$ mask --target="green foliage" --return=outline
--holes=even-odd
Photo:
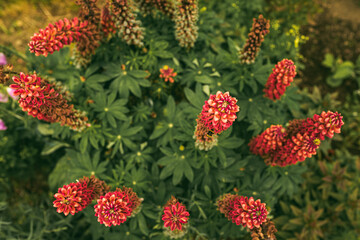
[[[186,205],[190,213],[190,229],[185,239],[245,239],[248,234],[245,229],[230,222],[216,211],[215,200],[221,194],[236,191],[241,195],[252,196],[267,203],[270,217],[275,219],[279,232],[278,239],[325,239],[355,236],[360,216],[353,207],[359,196],[357,182],[359,171],[355,164],[357,151],[353,149],[349,152],[344,147],[331,156],[326,152],[334,146],[328,142],[319,151],[319,164],[312,160],[283,168],[266,166],[262,159],[251,154],[247,145],[250,139],[273,124],[283,124],[292,119],[305,117],[329,108],[336,109],[340,105],[331,94],[320,96],[320,90],[315,88],[311,94],[307,89],[300,92],[296,86],[290,87],[282,98],[275,103],[263,97],[263,88],[274,65],[284,58],[292,59],[298,66],[298,35],[289,34],[290,22],[277,21],[284,18],[283,14],[276,11],[269,13],[274,26],[266,37],[255,63],[251,65],[242,65],[238,63],[237,51],[243,46],[254,18],[275,6],[263,0],[251,1],[222,1],[208,0],[200,3],[199,37],[193,49],[187,50],[180,48],[174,37],[173,23],[164,17],[140,17],[146,28],[145,49],[128,46],[118,37],[104,40],[86,68],[78,69],[73,65],[70,50],[66,48],[47,57],[36,57],[27,53],[29,69],[62,82],[73,94],[73,102],[76,108],[86,111],[91,126],[80,132],[75,132],[56,124],[48,124],[26,116],[12,102],[2,105],[1,117],[10,128],[5,132],[0,132],[1,189],[0,210],[6,214],[0,220],[0,237],[11,239],[21,238],[38,239],[164,239],[161,217],[164,203],[173,195]],[[105,181],[114,189],[123,185],[133,188],[143,200],[141,212],[118,227],[108,228],[98,223],[94,214],[92,205],[74,216],[64,216],[56,213],[51,203],[58,188],[84,176],[94,175]],[[219,135],[217,146],[207,152],[196,149],[193,138],[197,116],[201,112],[204,101],[217,91],[228,92],[237,99],[240,110],[232,127]],[[327,55],[324,64],[332,69],[334,76],[328,81],[337,83],[348,77],[357,76],[360,60],[355,64],[337,65],[337,61]],[[35,178],[37,168],[42,170],[41,178],[31,182],[32,187],[22,200],[15,194],[24,187],[12,178],[24,176]],[[174,83],[164,82],[159,78],[160,70],[166,64],[177,72]],[[347,142],[359,144],[359,134],[351,132],[349,127],[342,143],[348,148]],[[349,103],[343,106],[345,119],[355,111],[359,112],[357,99],[356,105]],[[331,178],[349,164],[343,175],[345,188]],[[338,214],[338,221],[331,221],[332,213]],[[352,119],[352,126],[357,128],[358,119]],[[21,210],[8,204],[14,200]],[[38,194],[33,202],[29,200],[34,193]],[[335,170],[332,161],[340,163]],[[23,218],[19,211],[26,212]],[[289,14],[290,21],[295,14]],[[350,74],[341,72],[353,70]]]

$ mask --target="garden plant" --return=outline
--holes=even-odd
[[[269,10],[274,6],[268,1],[198,0],[75,0],[80,13],[71,19],[66,18],[47,23],[29,38],[28,51],[21,56],[27,65],[28,71],[20,71],[18,66],[7,64],[5,55],[0,55],[0,181],[0,214],[0,239],[198,239],[310,239],[357,239],[359,232],[359,185],[360,159],[357,155],[359,143],[358,125],[350,115],[360,110],[357,93],[344,104],[339,104],[328,94],[323,100],[316,92],[300,91],[295,80],[302,66],[299,46],[308,39],[299,33],[297,24],[290,22],[283,13]],[[323,64],[333,71],[326,81],[332,87],[339,87],[345,79],[353,78],[359,84],[360,62],[337,62],[332,55],[325,55]],[[17,179],[31,178],[28,184],[16,186]],[[12,54],[9,48],[2,47],[5,53]],[[23,202],[17,200],[15,196],[24,196]],[[21,189],[26,189],[32,194],[24,194]]]

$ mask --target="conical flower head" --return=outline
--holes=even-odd
[[[108,2],[107,2],[103,8],[102,10],[101,19],[101,30],[106,38],[109,34],[115,34],[116,32],[116,27],[115,23],[114,18],[110,12],[110,6]]]
[[[66,99],[56,89],[55,84],[50,83],[46,80],[41,78],[35,73],[31,75],[27,75],[21,72],[19,77],[15,76],[13,78],[14,84],[10,85],[11,88],[15,90],[14,95],[20,97],[18,101],[22,110],[28,112],[28,114],[41,120],[53,123],[58,121],[62,125],[66,125],[70,127],[74,130],[80,131],[89,126],[87,122],[87,118],[84,113],[74,109],[73,105],[69,105]]]
[[[201,114],[200,113],[198,117],[196,120],[197,124],[195,130],[193,138],[195,139],[195,147],[199,149],[200,150],[208,151],[212,149],[213,147],[217,145],[218,141],[218,136],[212,131],[202,122],[201,118]]]
[[[114,0],[111,4],[111,10],[116,22],[116,26],[119,34],[125,42],[129,45],[134,45],[138,47],[142,47],[144,45],[143,41],[144,37],[144,29],[140,21],[136,19],[137,15],[138,9],[134,0]]]
[[[169,67],[168,65],[164,65],[163,68],[160,69],[160,73],[161,73],[159,77],[163,79],[164,79],[165,82],[169,81],[171,83],[175,82],[174,81],[173,77],[177,76],[177,74],[178,73],[174,72],[174,69]]]
[[[79,182],[85,186],[86,186],[87,189],[91,189],[91,201],[95,199],[97,199],[101,196],[106,194],[106,192],[108,192],[110,188],[104,181],[102,181],[94,176],[93,174],[90,178],[85,176],[83,178],[79,179]]]
[[[275,234],[277,231],[274,222],[270,221],[272,220],[267,219],[264,223],[261,224],[260,228],[254,228],[251,230],[251,234],[252,240],[276,240],[276,238]]]
[[[232,219],[232,221],[238,225],[242,224],[241,225],[250,229],[253,229],[254,227],[259,228],[262,223],[266,221],[267,215],[268,214],[265,203],[261,203],[261,200],[259,199],[255,201],[252,196],[249,198],[241,196],[240,198],[236,198],[234,201],[234,208],[229,214]]]
[[[228,193],[219,197],[216,202],[217,208],[220,212],[221,213],[225,215],[229,220],[231,219],[230,214],[233,211],[234,207],[234,203],[235,199],[240,198],[240,196],[233,194]]]
[[[287,87],[293,82],[293,78],[295,77],[296,73],[296,67],[293,62],[293,61],[287,59],[283,59],[283,60],[277,63],[277,64],[270,75],[265,86],[264,93],[265,91],[265,97],[275,101],[281,97],[285,92]]]
[[[249,34],[245,44],[242,50],[239,51],[240,62],[243,63],[250,64],[255,62],[255,59],[257,55],[260,50],[260,47],[263,41],[264,41],[264,37],[269,33],[270,25],[270,20],[265,19],[262,15],[258,15],[260,16],[257,18],[253,18],[253,23],[252,28]]]
[[[250,148],[250,151],[254,153],[254,154],[261,155],[261,156],[269,153],[270,152],[282,147],[284,141],[286,136],[286,129],[281,125],[272,125],[268,128],[262,133],[256,137],[251,140],[249,144]]]
[[[341,131],[341,127],[344,123],[342,119],[344,119],[343,118],[340,113],[336,112],[335,113],[330,111],[326,112],[324,111],[319,115],[315,114],[313,117],[314,125],[313,124],[314,130],[311,134],[313,137],[318,138],[322,140],[324,140],[325,136],[332,138],[334,135],[334,133],[340,133]]]
[[[130,203],[129,196],[125,192],[119,191],[112,192],[108,192],[105,196],[101,196],[97,201],[97,204],[94,206],[95,210],[95,216],[98,217],[98,222],[108,227],[119,225],[127,220],[127,217],[131,216],[132,208],[130,207]]]
[[[81,22],[76,18],[69,20],[65,18],[64,20],[60,20],[54,24],[50,24],[44,29],[40,29],[39,33],[35,33],[28,45],[30,47],[29,51],[35,53],[36,56],[43,55],[46,57],[49,53],[51,54],[55,51],[59,51],[64,45],[68,45],[75,41],[79,41],[79,39],[84,37],[87,38],[91,36],[92,34],[91,26],[89,29],[89,24],[87,21]]]
[[[121,191],[125,193],[128,197],[129,198],[129,202],[128,207],[131,208],[131,217],[132,217],[138,213],[141,209],[141,203],[143,200],[143,198],[139,198],[135,192],[134,192],[132,188],[128,188],[124,186],[123,185],[122,189],[117,189],[117,191]]]
[[[164,207],[164,214],[162,215],[162,219],[164,222],[164,227],[166,228],[170,228],[171,231],[177,230],[181,231],[182,230],[182,226],[188,222],[189,217],[190,213],[186,211],[186,207],[182,204],[178,202],[176,198],[172,196],[170,200],[168,202]]]
[[[197,25],[198,17],[198,0],[175,0],[175,12],[174,16],[175,26],[175,36],[179,43],[181,47],[189,48],[193,47],[195,43],[198,36],[198,29]]]
[[[205,126],[212,130],[216,134],[220,133],[230,127],[237,117],[236,114],[239,110],[239,106],[237,104],[237,99],[229,95],[229,92],[223,93],[219,91],[214,95],[210,95],[209,100],[205,101],[201,115],[201,119]]]
[[[62,211],[66,217],[69,213],[72,215],[84,209],[85,205],[88,205],[90,197],[90,191],[86,191],[86,187],[85,187],[79,182],[75,182],[77,183],[71,183],[67,185],[62,186],[64,187],[58,189],[58,194],[57,192],[54,196],[56,200],[53,202],[53,206],[57,208],[57,213],[62,213]]]

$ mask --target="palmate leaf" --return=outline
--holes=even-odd
[[[99,125],[94,124],[92,125],[81,132],[73,136],[74,141],[75,140],[79,140],[77,144],[78,149],[83,153],[87,150],[90,145],[95,149],[99,149],[99,143],[101,147],[105,145],[105,138],[107,137],[111,137],[110,133],[109,135],[110,129],[106,128],[101,128],[101,126]]]
[[[62,186],[71,182],[75,182],[77,178],[78,179],[84,176],[88,176],[95,175],[96,177],[103,178],[105,177],[104,173],[105,173],[108,162],[106,161],[101,161],[100,156],[100,152],[95,152],[92,156],[87,152],[82,154],[74,150],[67,149],[65,156],[60,159],[54,169],[49,176],[49,182],[50,188],[54,190]]]
[[[115,100],[116,98],[117,93],[115,92],[111,92],[110,95],[106,96],[106,95],[102,90],[95,95],[94,99],[94,103],[92,106],[96,112],[100,112],[100,114],[98,114],[99,119],[103,121],[105,124],[108,123],[114,128],[116,128],[117,127],[116,120],[127,120],[127,116],[125,114],[129,112],[129,111],[125,106],[127,102],[127,99],[119,99]]]
[[[122,122],[117,128],[113,130],[111,137],[112,141],[108,144],[107,148],[113,148],[112,151],[112,155],[110,156],[114,157],[116,153],[120,152],[121,154],[125,154],[124,147],[125,146],[134,151],[137,149],[137,144],[134,143],[133,140],[136,134],[144,128],[141,126],[136,126],[130,127],[130,121],[125,121],[127,122]]]
[[[120,92],[119,93],[122,98],[128,98],[130,92],[136,96],[140,98],[142,94],[141,87],[148,87],[151,85],[148,79],[144,79],[149,75],[146,71],[138,70],[129,70],[124,68],[120,63],[116,64],[117,63],[112,63],[107,66],[104,74],[111,78],[115,78],[110,85],[110,89]]]
[[[158,164],[164,166],[165,166],[162,170],[160,175],[160,179],[164,179],[172,175],[172,181],[173,185],[175,185],[179,184],[182,179],[183,175],[191,182],[192,182],[194,178],[194,174],[190,162],[192,161],[191,156],[188,152],[180,152],[182,153],[174,152],[172,149],[168,148],[160,148],[160,150],[166,155],[160,159],[159,158]]]
[[[176,128],[178,120],[180,117],[180,112],[176,110],[176,107],[175,102],[172,96],[169,96],[168,99],[167,104],[163,111],[164,113],[165,119],[163,119],[159,122],[158,122],[149,138],[150,140],[154,140],[155,139],[160,138],[157,142],[157,146],[164,146],[168,144],[169,142],[173,142],[175,136],[178,134],[178,130]]]

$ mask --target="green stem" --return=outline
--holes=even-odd
[[[16,118],[22,121],[24,121],[24,117],[21,116],[16,114],[11,111],[8,110],[4,108],[0,108],[0,112],[4,112],[9,115],[11,115]]]
[[[3,45],[0,45],[0,51],[1,51],[5,52],[10,53],[17,56],[18,57],[24,60],[25,61],[27,61],[27,57],[23,54],[14,49],[11,48]]]

